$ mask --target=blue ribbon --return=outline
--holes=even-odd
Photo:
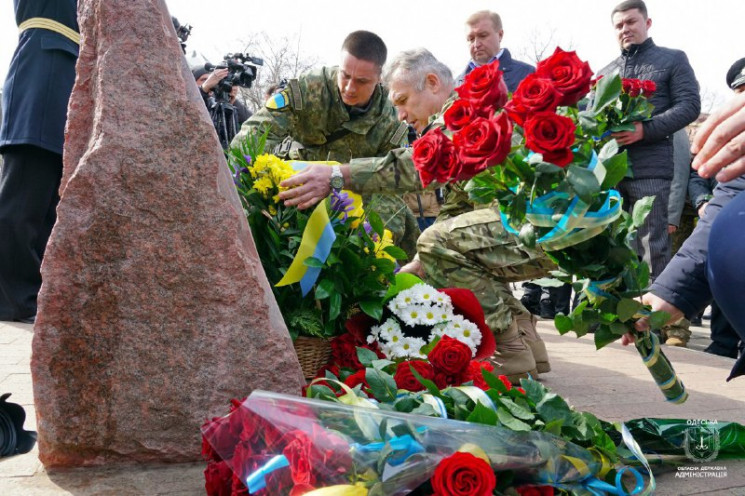
[[[289,462],[284,455],[278,455],[274,457],[261,467],[246,477],[246,485],[250,493],[252,494],[266,487],[266,481],[265,477],[276,470],[289,466]]]
[[[376,442],[365,444],[355,443],[350,446],[363,453],[371,453],[381,451],[386,445],[390,445],[394,453],[388,459],[388,463],[393,466],[399,465],[405,461],[411,455],[425,451],[422,445],[415,440],[409,433],[402,436],[396,436],[385,442]]]
[[[609,484],[594,477],[591,477],[583,481],[583,486],[595,495],[601,496],[606,494],[610,494],[620,496],[634,496],[641,493],[645,486],[643,476],[636,469],[629,467],[624,467],[617,471],[615,479],[615,485]],[[631,492],[627,492],[623,484],[622,479],[623,475],[626,471],[630,472],[635,478],[635,487]]]

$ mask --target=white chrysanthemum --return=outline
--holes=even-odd
[[[426,284],[422,283],[411,287],[406,291],[410,291],[416,301],[421,303],[430,305],[435,303],[438,292],[435,288]]]
[[[438,291],[435,296],[434,303],[439,306],[446,308],[452,311],[452,302],[450,297],[446,294]]]
[[[425,341],[423,339],[415,337],[405,337],[401,339],[400,348],[401,356],[406,357],[417,357],[421,355],[420,351],[422,347],[426,345]]]
[[[413,326],[421,324],[424,313],[428,310],[428,307],[424,307],[420,305],[408,305],[400,310],[399,317],[406,325]]]
[[[367,336],[366,341],[369,344],[371,344],[377,341],[377,337],[372,334],[371,334]]]
[[[379,340],[380,336],[380,326],[376,325],[372,325],[370,331],[370,337],[372,337],[376,340]]]
[[[389,318],[379,326],[379,336],[384,339],[390,340],[390,336],[401,333],[401,329],[399,324],[397,320],[393,318]]]

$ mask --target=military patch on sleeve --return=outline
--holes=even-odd
[[[408,130],[408,126],[405,122],[401,122],[398,127],[396,131],[390,140],[390,143],[397,146],[403,146],[403,139],[406,134]]]
[[[293,108],[297,111],[303,110],[303,101],[302,94],[299,83],[297,79],[290,79],[289,82],[289,87],[291,91],[292,102]]]
[[[267,100],[265,105],[267,109],[276,110],[280,110],[288,107],[290,102],[287,90],[283,90],[273,95]]]

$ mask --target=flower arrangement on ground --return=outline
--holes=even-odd
[[[389,282],[393,277],[397,260],[406,258],[405,253],[391,243],[391,237],[376,212],[364,209],[360,196],[347,191],[335,193],[309,213],[285,206],[278,198],[281,181],[289,177],[306,164],[284,161],[275,156],[262,153],[266,137],[250,134],[240,146],[231,149],[228,162],[249,223],[261,262],[292,337],[302,335],[328,338],[344,332],[344,323],[350,314],[360,311],[378,319],[382,313],[382,302]]]
[[[557,315],[554,323],[561,334],[574,330],[579,337],[592,331],[598,349],[628,333],[635,335],[636,346],[668,401],[681,403],[688,397],[653,333],[637,333],[634,321],[647,316],[653,329],[661,328],[669,316],[662,312],[652,312],[637,301],[649,283],[649,269],[632,248],[631,242],[652,206],[652,196],[635,203],[632,213],[623,212],[621,195],[614,188],[628,173],[626,152],[621,152],[610,133],[627,129],[631,122],[650,118],[652,107],[645,97],[655,90],[652,82],[621,79],[618,75],[593,81],[591,68],[573,53],[558,49],[551,57],[538,63],[536,72],[523,80],[508,102],[497,62],[474,69],[457,90],[459,97],[444,114],[440,127],[414,143],[413,158],[423,183],[470,180],[466,186],[470,199],[480,203],[498,202],[504,227],[529,247],[538,245],[559,266],[552,279],[539,282],[550,285],[571,282],[581,301],[570,315]],[[594,90],[592,103],[582,99]]]

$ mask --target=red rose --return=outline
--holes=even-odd
[[[466,382],[472,380],[470,374],[468,373],[468,369],[466,369],[460,373],[456,374],[450,374],[443,372],[436,372],[433,380],[436,385],[439,389],[443,389],[449,386],[459,386]]]
[[[206,492],[208,496],[231,496],[232,490],[232,482],[233,472],[225,461],[210,461],[207,466],[204,472]]]
[[[490,465],[484,460],[469,453],[457,452],[452,455],[441,460],[437,466],[431,479],[434,496],[457,496],[461,495],[476,496],[491,496],[496,484],[496,477]]]
[[[511,149],[512,123],[505,112],[500,112],[488,119],[479,117],[475,118],[472,122],[453,136],[453,142],[456,148],[460,162],[460,169],[457,179],[462,180],[469,179],[490,166],[497,165],[504,161]]]
[[[534,114],[525,122],[525,130],[526,147],[537,153],[543,154],[544,161],[549,162],[561,167],[568,165],[573,160],[573,155],[570,149],[575,139],[574,135],[576,126],[570,118],[551,112],[539,112]]]
[[[650,96],[656,91],[656,84],[654,81],[650,80],[643,80],[641,81],[642,89],[645,95]]]
[[[458,131],[472,121],[476,116],[476,112],[470,101],[465,99],[457,99],[443,114],[444,121],[447,128],[452,131]]]
[[[521,486],[516,488],[517,491],[520,496],[554,496],[554,490],[552,486]]]
[[[529,75],[519,84],[510,101],[505,107],[510,117],[516,123],[521,126],[529,114],[538,111],[554,111],[562,98],[562,94],[557,91],[551,80],[539,76],[534,73]]]
[[[536,72],[538,76],[552,80],[557,91],[563,95],[559,105],[567,106],[575,104],[590,91],[590,84],[593,73],[588,63],[580,60],[574,51],[566,52],[557,47],[553,55],[537,64]]]
[[[475,68],[466,76],[462,85],[455,89],[460,98],[469,100],[476,110],[478,114],[483,116],[488,117],[494,112],[502,108],[507,100],[508,92],[506,85],[503,79],[503,73],[499,69],[499,62],[497,60],[492,63],[480,66]]]
[[[344,383],[351,388],[353,388],[362,383],[364,389],[370,387],[366,380],[366,369],[361,369],[356,372],[345,379]]]
[[[296,484],[315,485],[315,475],[313,474],[312,445],[310,437],[304,431],[296,430],[288,433],[285,439],[288,441],[282,452],[289,462],[292,480]]]
[[[447,335],[443,335],[434,348],[427,356],[436,372],[440,372],[449,375],[459,375],[464,372],[471,360],[472,356],[471,349],[464,343]]]
[[[238,435],[231,432],[230,419],[232,415],[228,417],[217,417],[205,422],[201,428],[202,436],[202,456],[207,460],[219,461],[223,459],[229,459],[235,447],[239,440]]]
[[[426,389],[413,374],[411,370],[412,367],[420,376],[431,381],[434,377],[434,371],[428,362],[420,360],[412,360],[398,363],[394,375],[394,379],[398,388],[414,392]]]
[[[494,371],[494,367],[491,363],[483,361],[472,360],[469,364],[468,373],[474,385],[475,386],[485,391],[489,389],[489,387],[485,380],[483,376],[482,370],[485,369],[490,372]]]
[[[454,178],[458,175],[458,162],[455,148],[449,138],[444,134],[440,128],[435,128],[414,142],[412,157],[415,166],[420,176],[423,187],[427,187],[434,179],[443,184]]]
[[[376,353],[381,358],[385,357],[378,348],[377,343],[371,346],[359,341],[358,337],[354,334],[350,333],[346,333],[332,339],[330,342],[331,350],[332,348],[331,360],[337,367],[350,368],[356,370],[363,368],[357,356],[357,347],[367,348]]]

